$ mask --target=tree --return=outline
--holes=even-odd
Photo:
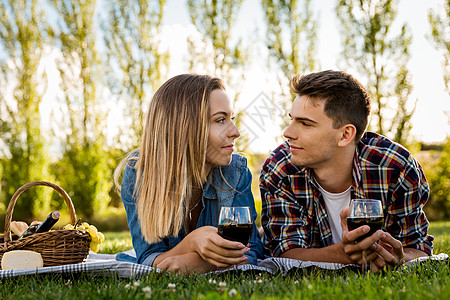
[[[48,161],[45,140],[41,131],[40,105],[42,101],[46,86],[46,77],[41,65],[41,60],[45,53],[46,37],[45,33],[46,17],[37,0],[30,1],[20,0],[0,1],[0,49],[3,54],[0,63],[0,158],[2,173],[0,178],[4,187],[5,199],[9,200],[17,189],[22,185],[30,181],[41,180],[50,180],[48,169]],[[31,220],[42,211],[47,215],[49,202],[49,191],[33,188],[21,196],[14,209],[14,215],[15,219]]]
[[[191,20],[195,27],[202,35],[203,39],[203,43],[197,46],[192,39],[189,40],[190,62],[190,70],[199,70],[206,71],[219,77],[229,84],[233,77],[232,71],[238,69],[242,69],[246,67],[248,62],[247,50],[242,46],[242,38],[233,43],[231,33],[236,22],[236,18],[242,5],[243,0],[234,0],[230,1],[216,0],[203,1],[197,0],[188,0],[187,4]],[[243,79],[240,76],[238,80]]]
[[[432,216],[437,219],[446,219],[450,218],[450,197],[449,193],[450,187],[450,136],[447,136],[447,141],[442,151],[441,156],[437,164],[430,169],[429,183],[432,191],[430,198],[428,211],[430,211]],[[450,0],[446,0],[444,10],[430,10],[428,16],[431,27],[431,38],[437,50],[441,52],[443,56],[443,77],[447,93],[450,93]]]
[[[144,120],[144,112],[151,95],[161,84],[166,75],[169,62],[169,53],[160,49],[160,37],[165,4],[165,0],[154,1],[146,0],[133,1],[107,0],[108,16],[103,29],[105,42],[107,46],[108,55],[107,65],[119,72],[109,72],[109,86],[112,91],[119,96],[119,101],[126,104],[124,114],[127,120],[126,127],[126,134],[121,133],[120,136],[129,136],[128,141],[121,142],[121,138],[117,141],[121,148],[128,151],[138,146],[141,138]]]
[[[412,90],[411,76],[407,68],[407,64],[410,58],[409,48],[412,42],[412,36],[409,28],[405,23],[401,28],[399,34],[395,35],[391,33],[394,21],[397,15],[396,0],[373,0],[369,1],[347,0],[338,0],[336,8],[337,15],[341,25],[341,33],[344,38],[343,56],[346,69],[353,70],[355,65],[360,78],[364,79],[369,93],[372,98],[373,121],[370,125],[372,129],[384,135],[388,135],[399,143],[406,143],[411,127],[410,120],[415,110],[416,101],[410,107],[410,94]]]
[[[437,162],[427,168],[427,172],[426,172],[431,191],[428,204],[424,207],[428,217],[433,220],[448,220],[450,217],[450,196],[449,192],[450,188],[450,137],[448,137],[443,149]]]
[[[289,81],[293,75],[313,71],[318,67],[318,62],[314,55],[316,51],[317,33],[318,22],[313,13],[311,6],[311,0],[304,0],[301,6],[300,1],[295,0],[287,1],[280,1],[262,0],[262,5],[264,10],[267,27],[266,36],[266,44],[269,51],[270,59],[274,59],[281,69],[285,80]]]
[[[284,1],[261,0],[265,16],[265,21],[267,26],[266,37],[266,43],[269,53],[269,68],[274,62],[281,70],[281,76],[278,76],[282,93],[280,98],[289,100],[281,103],[285,111],[287,111],[294,98],[289,96],[288,84],[293,75],[307,73],[315,70],[320,66],[315,56],[316,50],[318,22],[311,8],[311,0],[297,1],[298,0]],[[288,122],[286,118],[284,122],[286,126]]]
[[[61,79],[61,89],[64,93],[64,99],[61,110],[66,117],[65,127],[60,129],[65,135],[63,143],[63,157],[55,167],[56,176],[62,186],[72,196],[76,209],[87,217],[91,217],[94,212],[105,208],[109,201],[108,193],[112,185],[110,174],[107,164],[107,155],[104,136],[106,115],[105,106],[100,99],[101,76],[102,72],[98,56],[96,29],[94,24],[96,1],[92,0],[80,1],[58,0],[51,1],[56,11],[58,26],[53,33],[55,45],[60,47],[61,57],[56,61]]]
[[[447,0],[445,4],[444,10],[434,10],[430,9],[428,16],[429,22],[431,26],[431,37],[437,50],[441,52],[444,58],[443,61],[443,76],[446,89],[450,95],[450,0]],[[445,13],[441,15],[440,11],[444,11]]]
[[[190,55],[189,68],[191,72],[205,72],[216,76],[222,79],[228,85],[234,87],[234,105],[238,101],[240,88],[245,77],[245,70],[248,66],[249,60],[248,49],[243,46],[242,39],[233,40],[231,33],[236,22],[236,18],[242,5],[243,0],[233,0],[229,1],[221,0],[210,0],[206,1],[198,0],[188,0],[187,4],[191,20],[202,36],[202,40],[198,41],[192,37],[188,37],[188,50]],[[247,146],[248,137],[243,136],[235,142],[237,147],[240,151],[244,150]],[[242,120],[243,111],[236,113],[236,124],[239,128]]]

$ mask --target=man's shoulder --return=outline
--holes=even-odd
[[[411,159],[414,160],[412,154],[403,146],[379,134],[371,132],[366,132],[359,143],[358,147],[359,159],[370,164],[395,168],[403,168]]]
[[[269,154],[264,164],[265,165],[269,165],[287,164],[291,162],[291,155],[288,141],[285,142],[281,144]]]
[[[291,159],[291,153],[289,147],[289,143],[286,141],[280,145],[274,150],[270,153],[265,162],[262,168],[261,175],[266,174],[271,174],[276,173],[278,177],[282,177],[299,173],[302,169],[292,164]]]

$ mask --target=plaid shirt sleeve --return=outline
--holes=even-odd
[[[434,238],[427,234],[429,223],[423,211],[423,207],[427,202],[429,194],[429,188],[425,176],[421,167],[414,158],[410,156],[404,169],[399,174],[398,180],[393,190],[391,204],[387,206],[386,226],[385,230],[402,243],[404,247],[414,248],[422,251],[431,256],[433,246],[432,242]]]
[[[262,169],[260,177],[260,187],[262,203],[262,213],[261,220],[265,235],[265,247],[268,248],[273,256],[279,256],[284,252],[292,248],[298,247],[307,248],[309,232],[305,209],[298,204],[290,187],[289,180],[287,173],[289,168],[295,167],[289,163],[288,154],[287,150],[282,145],[276,149],[266,161]]]
[[[366,133],[364,141],[364,147],[360,148],[360,159],[362,166],[364,192],[367,198],[379,199],[383,201],[385,216],[384,230],[390,233],[393,237],[402,242],[403,247],[414,248],[422,251],[432,256],[433,237],[427,234],[429,223],[423,210],[429,195],[429,187],[423,171],[420,165],[410,152],[398,144],[394,143],[382,136],[372,133]]]

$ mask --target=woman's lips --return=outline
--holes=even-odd
[[[227,145],[222,147],[223,149],[228,150],[233,150],[234,149],[232,143],[231,145]]]

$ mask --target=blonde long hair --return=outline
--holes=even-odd
[[[216,89],[225,89],[223,82],[219,79],[204,75],[183,74],[174,77],[165,82],[155,93],[151,102],[146,118],[140,150],[134,167],[137,171],[136,184],[134,191],[137,201],[137,214],[140,222],[141,232],[145,240],[150,243],[158,242],[164,237],[177,235],[182,227],[194,186],[202,186],[206,181],[206,176],[203,172],[206,159],[206,153],[209,130],[209,100],[211,92]],[[133,154],[129,154],[119,165],[114,174],[114,179],[117,187],[122,170],[129,161],[133,159]]]

